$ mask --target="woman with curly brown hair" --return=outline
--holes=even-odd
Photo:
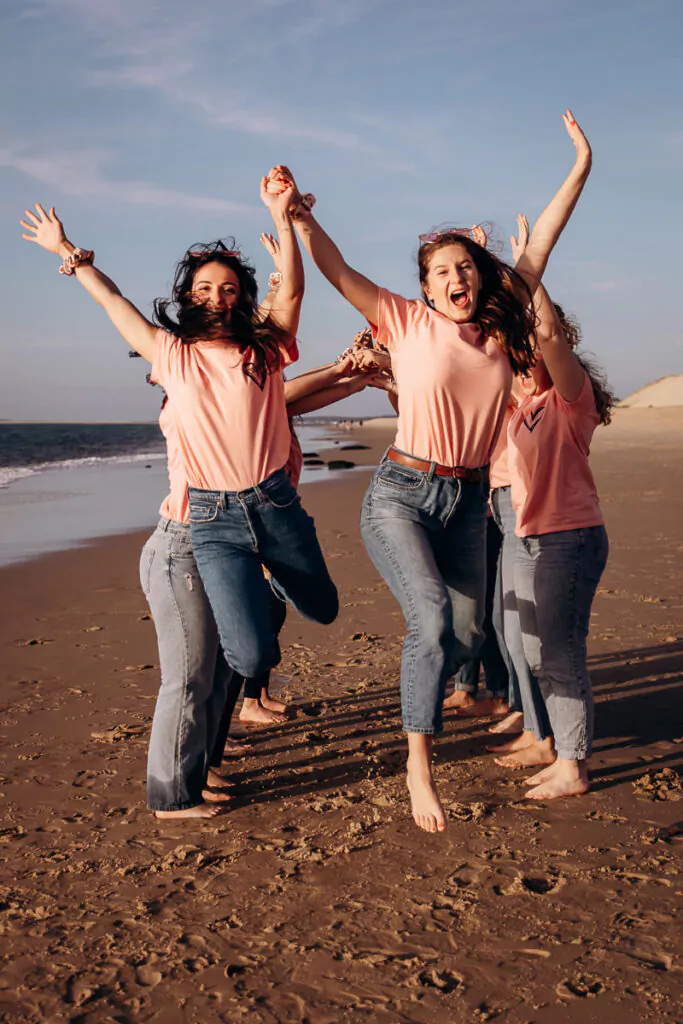
[[[476,242],[467,231],[449,230],[422,236],[417,257],[422,300],[408,300],[377,285],[349,266],[335,244],[311,215],[311,198],[301,197],[296,200],[296,225],[304,244],[321,272],[376,330],[376,342],[388,350],[399,395],[398,433],[372,480],[363,505],[361,531],[370,556],[398,600],[407,624],[402,660],[401,688],[404,729],[408,735],[407,780],[415,823],[429,833],[445,829],[445,815],[434,784],[431,761],[433,735],[441,730],[442,706],[446,681],[459,664],[473,656],[481,642],[485,584],[485,541],[489,460],[507,409],[513,374],[526,371],[531,364],[535,319],[529,286],[523,276]],[[534,258],[524,257],[520,269],[534,282],[540,278],[563,223]],[[288,187],[294,182],[288,169],[281,167],[271,170],[269,188]]]
[[[258,306],[255,272],[232,242],[191,247],[177,267],[171,298],[155,303],[156,323],[150,322],[94,264],[94,254],[70,243],[53,208],[26,212],[24,237],[63,258],[62,272],[75,277],[104,310],[128,344],[152,364],[151,379],[163,387],[169,399],[163,423],[173,451],[179,484],[173,508],[161,507],[165,525],[158,547],[147,547],[143,578],[163,562],[159,586],[166,589],[166,613],[180,618],[179,631],[163,630],[162,676],[164,662],[182,664],[162,715],[150,749],[149,804],[162,817],[205,817],[215,812],[201,792],[207,776],[207,737],[224,704],[227,673],[221,670],[214,681],[216,631],[207,609],[210,604],[226,662],[244,677],[258,677],[280,661],[276,624],[269,599],[272,589],[312,620],[327,624],[338,612],[338,595],[326,567],[312,518],[306,514],[286,471],[291,442],[282,369],[298,359],[296,335],[304,286],[303,267],[289,212],[290,194],[269,195],[262,180],[261,194],[272,215],[280,243],[281,285],[269,310]],[[183,618],[182,597],[201,588],[207,598],[193,603],[193,621]],[[262,564],[271,572],[270,585],[263,575]],[[189,539],[184,521],[188,507]]]
[[[587,762],[591,752],[593,725],[592,688],[585,657],[592,602],[607,561],[609,544],[595,484],[589,463],[590,442],[596,427],[610,422],[614,396],[601,373],[590,360],[574,351],[580,336],[577,322],[551,301],[541,284],[535,297],[538,314],[536,358],[523,387],[525,393],[510,421],[508,435],[512,503],[516,519],[514,582],[524,653],[544,703],[548,722],[549,765],[526,781],[532,785],[526,796],[540,800],[580,794],[589,790]]]

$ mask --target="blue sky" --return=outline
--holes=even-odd
[[[594,170],[578,209],[552,257],[546,278],[552,296],[580,318],[587,347],[600,358],[621,395],[661,375],[683,372],[683,333],[680,327],[680,185],[683,168],[682,66],[683,8],[679,0],[420,0],[158,0],[25,0],[0,11],[4,108],[0,114],[0,217],[4,251],[0,418],[148,420],[157,412],[158,396],[143,383],[144,364],[127,358],[127,347],[77,283],[57,275],[58,259],[21,240],[18,221],[28,203],[54,204],[73,242],[96,249],[98,264],[143,311],[169,288],[175,262],[191,242],[233,234],[265,280],[270,264],[257,239],[270,220],[258,197],[259,178],[274,163],[289,163],[302,186],[318,195],[317,213],[351,263],[381,284],[411,297],[418,294],[414,259],[418,234],[438,224],[492,221],[505,241],[520,209],[533,221],[571,168],[574,151],[560,119],[569,105],[594,146]],[[357,316],[307,262],[307,289],[300,332],[303,369],[333,359],[360,325]],[[385,397],[370,391],[338,407],[350,415],[386,411]]]

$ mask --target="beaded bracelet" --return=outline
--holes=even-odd
[[[95,254],[93,250],[86,250],[76,247],[73,252],[65,257],[62,264],[59,269],[60,274],[68,276],[72,276],[78,266],[85,265],[93,265]]]

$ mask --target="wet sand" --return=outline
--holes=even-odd
[[[341,593],[342,611],[335,625],[323,630],[291,615],[285,630],[281,689],[296,716],[282,727],[252,734],[252,755],[233,762],[238,791],[231,811],[209,822],[158,823],[145,809],[145,753],[158,676],[154,630],[137,582],[137,559],[146,533],[124,535],[0,571],[2,714],[0,889],[0,1015],[8,1022],[298,1022],[302,1024],[497,1021],[546,1024],[681,1021],[681,853],[683,849],[683,638],[681,566],[683,506],[683,410],[619,410],[615,424],[596,439],[594,462],[612,543],[611,561],[596,601],[590,652],[598,715],[591,794],[540,805],[524,802],[521,777],[496,766],[484,753],[485,725],[448,716],[437,750],[437,776],[450,819],[445,835],[420,834],[408,816],[397,683],[402,627],[399,610],[365,554],[356,524],[368,474],[360,472],[303,489]],[[390,437],[374,428],[346,434],[342,442],[372,445],[348,455],[357,463],[373,463]]]

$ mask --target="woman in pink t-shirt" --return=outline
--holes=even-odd
[[[326,567],[311,517],[306,514],[284,468],[291,448],[282,369],[297,358],[296,335],[303,291],[303,269],[289,210],[291,194],[269,195],[264,178],[261,197],[270,210],[279,237],[282,281],[274,307],[265,317],[258,308],[255,273],[237,250],[219,243],[190,249],[176,271],[172,300],[155,303],[157,325],[150,322],[94,264],[94,254],[70,244],[54,209],[26,211],[25,238],[63,257],[62,272],[77,279],[98,302],[130,346],[152,364],[152,379],[162,385],[169,397],[170,423],[189,488],[189,513],[192,547],[229,665],[246,677],[256,677],[279,662],[279,648],[268,600],[270,585],[311,619],[329,624],[338,612],[338,595]],[[194,808],[189,797],[167,808],[181,813]],[[271,571],[271,585],[263,578],[262,563]]]
[[[514,584],[526,660],[538,683],[546,708],[557,756],[549,766],[527,780],[532,786],[526,796],[540,800],[585,793],[589,788],[587,762],[591,752],[593,725],[592,688],[585,657],[592,602],[608,557],[608,539],[589,460],[590,443],[597,425],[609,423],[613,396],[599,372],[572,350],[563,311],[552,304],[542,285],[535,296],[539,319],[537,330],[537,356],[522,399],[508,426],[508,445],[512,503],[516,517],[517,544],[514,569]]]
[[[407,626],[401,670],[403,725],[408,737],[407,779],[415,823],[429,833],[445,829],[445,814],[434,785],[431,760],[433,735],[442,729],[442,709],[446,682],[460,664],[472,657],[481,643],[485,592],[485,541],[489,460],[508,406],[513,371],[522,373],[531,363],[534,320],[530,289],[522,276],[460,230],[422,236],[417,260],[423,300],[408,300],[377,285],[351,267],[310,212],[311,202],[302,204],[295,223],[307,250],[322,273],[376,330],[377,343],[388,348],[399,395],[398,433],[373,479],[362,509],[361,529],[368,552],[400,604]],[[522,269],[537,281],[571,210],[562,222],[556,221],[536,252],[525,255]],[[286,167],[273,168],[269,178],[287,188],[294,180]],[[568,129],[573,120],[569,114],[564,116]]]

